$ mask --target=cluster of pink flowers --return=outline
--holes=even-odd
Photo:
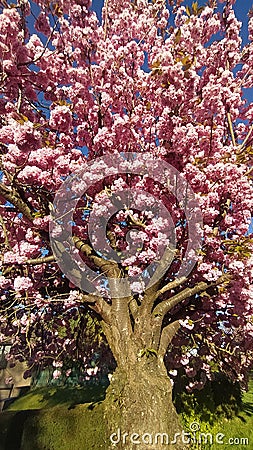
[[[198,379],[200,371],[209,378],[215,352],[224,350],[232,339],[233,348],[219,366],[233,376],[233,365],[237,364],[243,380],[243,373],[251,363],[253,338],[252,331],[253,300],[252,283],[252,242],[244,240],[251,221],[253,206],[252,183],[252,130],[253,106],[245,100],[244,89],[253,88],[253,18],[249,20],[249,44],[241,51],[240,23],[235,16],[232,6],[234,1],[227,1],[223,14],[210,5],[190,17],[184,5],[176,10],[174,29],[169,28],[170,10],[163,1],[150,2],[145,0],[110,0],[102,12],[104,24],[100,24],[89,0],[60,0],[52,5],[43,0],[35,0],[39,11],[33,24],[35,33],[30,35],[18,7],[2,8],[0,16],[0,55],[2,63],[2,95],[0,99],[2,126],[0,131],[1,161],[0,181],[6,190],[0,189],[0,216],[4,221],[4,226],[0,225],[0,243],[4,250],[0,260],[0,319],[7,336],[16,335],[14,349],[25,346],[24,337],[31,324],[57,323],[48,330],[45,347],[51,357],[63,348],[65,355],[75,353],[71,317],[75,319],[81,302],[79,289],[68,282],[52,259],[42,264],[26,264],[28,260],[52,255],[48,233],[50,214],[55,193],[68,175],[82,168],[86,174],[85,180],[77,180],[78,192],[83,192],[86,180],[91,185],[76,208],[72,232],[99,251],[113,242],[115,254],[121,259],[121,269],[131,278],[131,289],[141,302],[145,283],[137,277],[163,254],[165,248],[176,240],[175,257],[164,277],[164,284],[176,278],[188,245],[198,231],[188,232],[184,210],[187,193],[178,200],[170,191],[170,180],[155,180],[150,177],[117,172],[100,161],[93,165],[93,173],[86,162],[104,155],[128,152],[145,154],[150,153],[175,167],[196,194],[203,218],[203,245],[197,256],[198,260],[186,283],[189,288],[200,282],[214,283],[223,273],[230,273],[233,278],[230,287],[214,288],[194,297],[195,307],[188,298],[181,307],[177,305],[170,319],[181,314],[181,331],[166,358],[170,367],[183,366],[190,380],[189,389],[200,388],[204,383],[204,375]],[[139,193],[134,206],[120,203],[116,196],[129,188]],[[39,360],[43,351],[40,341],[45,333],[38,324],[36,328],[37,340],[31,350],[34,360]],[[8,321],[3,303],[10,304],[14,297],[21,309],[15,320]],[[88,226],[90,217],[108,233],[89,233]],[[153,206],[153,198],[166,208],[169,218],[161,217]],[[23,12],[32,20],[33,2],[23,0]],[[100,294],[108,300],[108,285],[99,285],[99,273],[96,281]],[[62,366],[55,362],[53,376],[56,380],[61,376]],[[120,211],[110,214],[112,201],[121,205]],[[87,377],[96,376],[98,368],[87,368]],[[163,293],[163,300],[179,291]],[[66,336],[61,337],[60,327],[66,327]],[[242,354],[245,349],[246,360],[242,365]],[[220,39],[212,38],[221,31]],[[63,323],[62,314],[69,316]],[[192,250],[191,257],[196,258],[196,252]],[[185,351],[187,345],[193,349]]]

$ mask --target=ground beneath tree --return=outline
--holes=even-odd
[[[104,411],[103,402],[106,386],[94,386],[86,388],[73,388],[69,389],[59,388],[43,388],[32,391],[14,402],[9,408],[0,415],[0,450],[91,450],[108,449],[109,441],[104,424],[103,415]],[[204,433],[210,432],[215,438],[218,433],[224,434],[224,444],[227,444],[229,439],[234,439],[234,445],[222,446],[224,448],[236,448],[240,450],[252,448],[253,440],[253,382],[251,382],[249,391],[243,397],[242,409],[238,415],[229,421],[221,418],[211,426],[206,422],[201,422],[199,418],[192,415],[183,417],[185,432],[189,431],[190,426],[194,421],[200,424],[200,431]],[[200,450],[220,450],[221,445],[215,443],[211,446],[203,443]],[[191,449],[197,448],[193,443]],[[244,439],[248,439],[248,444],[245,443]]]

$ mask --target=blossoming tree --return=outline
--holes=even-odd
[[[88,0],[31,1],[21,0],[16,3],[2,2],[0,19],[1,85],[0,108],[2,127],[0,131],[0,242],[1,246],[0,305],[0,340],[12,341],[11,357],[28,360],[31,365],[46,357],[52,357],[58,377],[64,356],[77,357],[75,333],[88,307],[98,318],[117,365],[107,392],[105,411],[109,434],[119,428],[128,434],[167,433],[172,437],[180,428],[171,398],[171,379],[182,366],[189,379],[188,389],[200,388],[219,370],[243,382],[252,361],[253,336],[252,239],[249,230],[252,212],[252,174],[253,106],[244,97],[247,88],[253,88],[253,18],[249,19],[249,43],[242,48],[239,23],[234,14],[232,0],[217,4],[211,0],[203,7],[194,2],[192,6],[168,5],[162,0],[105,0],[100,23]],[[127,448],[136,448],[138,438],[135,434]],[[146,435],[146,448],[152,448],[151,437]]]

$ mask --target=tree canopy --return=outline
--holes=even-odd
[[[252,172],[253,106],[244,92],[253,87],[253,17],[248,18],[249,41],[243,48],[240,33],[240,23],[235,16],[232,1],[221,2],[209,1],[206,6],[169,6],[162,0],[105,0],[100,23],[88,0],[31,1],[21,0],[15,3],[1,2],[0,28],[1,80],[0,111],[1,117],[0,144],[0,243],[1,247],[0,304],[0,341],[12,341],[11,358],[26,359],[31,366],[45,358],[59,368],[64,358],[79,359],[85,364],[85,346],[78,346],[76,341],[81,339],[88,309],[101,321],[105,335],[118,365],[151,358],[165,359],[171,378],[182,365],[189,379],[188,389],[199,388],[219,370],[244,383],[246,372],[252,364],[253,335],[252,234],[248,232],[252,215]],[[87,341],[88,348],[92,351],[93,342]]]

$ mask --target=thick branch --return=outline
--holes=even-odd
[[[172,262],[177,251],[177,249],[172,249],[174,248],[167,247],[162,257],[154,274],[151,278],[146,291],[149,292],[149,289],[151,292],[154,285],[154,284],[159,283],[169,267],[170,267],[171,263]]]
[[[106,323],[110,323],[111,315],[111,308],[109,304],[107,304],[105,300],[101,297],[93,295],[92,294],[88,295],[83,294],[82,297],[82,301],[88,304],[90,308],[100,315],[100,316]]]
[[[158,351],[160,345],[161,339],[161,332],[163,320],[163,316],[157,315],[154,318],[154,328],[152,342],[152,348],[153,348]],[[179,286],[184,283],[187,279],[187,277],[181,277],[169,283],[159,290],[155,296],[155,300],[156,299],[162,294]]]
[[[158,353],[159,356],[163,358],[165,354],[170,343],[175,335],[179,329],[180,328],[180,324],[178,320],[172,323],[171,323],[164,328],[161,335],[160,343]]]
[[[34,259],[29,259],[22,264],[31,265],[37,265],[47,263],[56,262],[54,255],[49,255],[51,256],[42,257]]]
[[[223,283],[231,280],[231,276],[229,274],[225,274],[217,279],[215,282],[211,283],[205,282],[201,282],[192,288],[186,288],[181,292],[166,300],[157,305],[152,313],[156,316],[157,315],[163,317],[175,306],[179,303],[187,298],[189,298],[198,293],[206,291],[208,288],[217,286]]]
[[[187,277],[184,276],[174,280],[175,281],[170,282],[158,291],[155,298],[156,299],[162,294],[177,287],[181,285],[186,281],[187,281]]]
[[[154,274],[151,278],[147,287],[145,291],[143,300],[139,312],[140,316],[145,316],[147,312],[151,312],[155,301],[158,297],[159,287],[166,272],[168,267],[170,267],[171,263],[174,258],[175,254],[177,250],[167,247],[156,270]]]
[[[139,308],[138,304],[135,298],[132,298],[129,303],[129,306],[130,312],[133,318],[135,319],[137,316]]]
[[[112,312],[119,328],[123,331],[127,330],[129,333],[131,330],[131,326],[130,321],[129,310],[128,306],[132,298],[130,294],[131,293],[128,280],[122,277],[122,273],[117,263],[113,261],[107,260],[101,257],[97,256],[90,245],[84,242],[75,236],[74,235],[73,240],[77,249],[78,249],[86,255],[109,279],[109,287],[111,292],[112,302]],[[121,297],[117,297],[118,292],[121,292]]]
[[[121,271],[117,263],[113,262],[115,261],[105,260],[104,258],[97,256],[93,249],[92,248],[89,244],[84,242],[79,238],[77,236],[73,236],[73,238],[72,238],[76,248],[82,252],[85,256],[89,258],[91,262],[92,262],[105,273],[109,277],[116,278],[120,278],[121,274]]]
[[[113,261],[107,260],[101,257],[97,256],[91,246],[75,236],[73,236],[73,241],[77,249],[78,249],[96,265],[109,279],[109,287],[111,292],[112,302],[111,310],[115,323],[121,332],[131,333],[132,330],[129,312],[129,305],[132,300],[132,298],[128,280],[122,277],[122,273],[117,263]],[[100,303],[98,306],[103,312],[105,302]],[[121,297],[116,297],[119,291],[121,293]]]

